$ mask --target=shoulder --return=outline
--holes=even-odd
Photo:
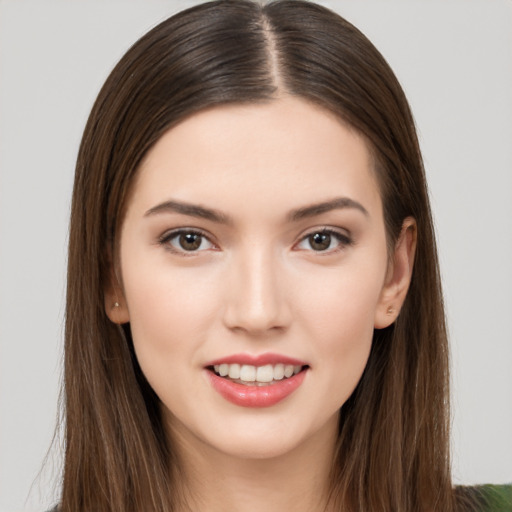
[[[496,485],[486,484],[488,485],[466,486],[456,486],[455,492],[459,506],[458,509],[461,512],[512,512],[512,484],[500,485]]]
[[[455,486],[455,493],[458,505],[457,512],[512,512],[512,484],[500,485],[496,485],[486,484],[488,485],[466,486]],[[59,507],[57,505],[46,512],[58,512]]]

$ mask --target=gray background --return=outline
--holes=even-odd
[[[427,168],[438,235],[453,356],[453,470],[455,481],[465,483],[512,481],[512,103],[512,2],[508,0],[339,1],[325,2],[365,32],[387,58],[406,90],[416,117]],[[60,462],[59,449],[54,450],[43,473],[36,479],[52,437],[56,417],[61,358],[67,222],[74,163],[81,133],[93,101],[108,72],[132,42],[167,15],[198,2],[151,0],[126,1],[0,0],[0,512],[43,510],[52,500]]]

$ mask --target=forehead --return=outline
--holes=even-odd
[[[302,203],[324,200],[337,196],[347,196],[364,203],[370,213],[378,214],[381,210],[379,190],[374,174],[371,154],[364,139],[332,113],[318,106],[301,99],[287,97],[264,104],[229,105],[215,107],[193,115],[166,132],[148,153],[141,165],[133,188],[130,202],[149,209],[168,195],[175,199],[196,202],[253,214],[294,208]]]

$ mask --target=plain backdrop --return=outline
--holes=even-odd
[[[438,235],[452,351],[453,417],[453,472],[456,483],[512,482],[512,4],[511,0],[338,1],[323,2],[359,27],[387,58],[405,89],[415,114],[426,164]],[[57,445],[40,477],[36,479],[54,432],[61,369],[67,225],[75,157],[83,128],[95,96],[111,68],[137,38],[168,15],[198,2],[151,0],[59,0],[2,0],[0,12],[0,512],[44,511],[58,493],[60,451]]]

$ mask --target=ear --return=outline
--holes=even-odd
[[[411,217],[407,217],[403,223],[401,232],[395,246],[394,251],[390,260],[385,281],[377,307],[375,315],[374,327],[377,329],[385,328],[392,324],[398,316],[406,296],[408,290],[412,275],[416,245],[417,232],[415,220]]]
[[[114,324],[121,324],[128,323],[130,319],[127,305],[122,287],[119,283],[120,282],[112,265],[108,282],[106,284],[104,294],[104,305],[107,316]]]

